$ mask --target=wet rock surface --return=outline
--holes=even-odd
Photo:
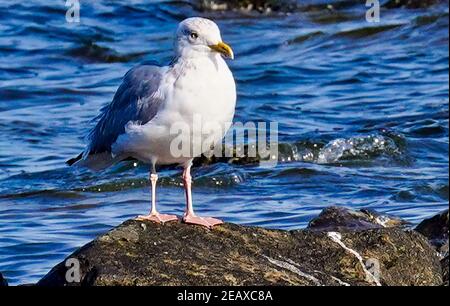
[[[441,213],[434,216],[428,219],[424,220],[414,229],[419,232],[426,237],[427,237],[431,244],[436,247],[439,253],[444,257],[448,255],[449,245],[449,209]]]
[[[384,5],[384,7],[391,8],[397,8],[404,7],[414,9],[422,8],[426,8],[436,4],[448,2],[448,0],[388,0]]]
[[[396,228],[368,228],[355,231],[348,227],[340,227],[339,231],[317,230],[308,229],[291,231],[273,230],[229,224],[218,226],[211,230],[175,222],[163,225],[133,220],[129,220],[81,248],[68,257],[72,261],[64,261],[51,270],[37,285],[46,286],[83,285],[279,285],[371,285],[441,285],[443,281],[441,264],[435,251],[423,236],[415,231]],[[73,281],[73,260],[79,263],[80,277],[73,283],[67,283],[66,276]]]
[[[8,286],[8,284],[6,280],[0,272],[0,287],[4,286]]]
[[[297,1],[293,0],[226,0],[198,0],[193,2],[199,10],[225,11],[230,10],[249,11],[256,11],[262,13],[269,13],[273,11],[280,11],[287,12],[295,10],[298,6]]]
[[[373,210],[363,209],[357,211],[342,207],[331,206],[323,210],[318,217],[311,220],[308,226],[308,229],[317,230],[337,231],[346,229],[349,230],[359,230],[379,228],[403,227],[408,224],[405,220],[392,216],[381,214]]]
[[[317,1],[282,0],[193,0],[193,4],[198,11],[231,11],[267,13],[276,12],[290,13],[298,11],[308,12],[327,11],[334,11],[346,9],[350,7],[356,7],[362,4],[360,1],[352,0]],[[440,3],[445,3],[449,0],[387,0],[381,1],[381,5],[385,8],[392,9],[400,8],[417,9],[424,9]]]
[[[448,255],[443,259],[441,261],[442,271],[443,285],[445,286],[449,286],[449,255]]]
[[[414,229],[426,237],[431,245],[434,246],[439,255],[441,259],[441,263],[443,283],[444,287],[449,285],[449,210],[445,210],[439,214],[424,220]]]

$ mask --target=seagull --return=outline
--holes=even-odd
[[[151,183],[151,209],[148,215],[138,217],[138,220],[146,220],[161,223],[178,220],[177,216],[159,213],[156,207],[156,186],[158,179],[156,165],[178,164],[184,167],[182,178],[185,191],[186,207],[182,220],[188,224],[194,224],[210,228],[224,221],[211,217],[200,217],[194,213],[191,188],[192,178],[190,173],[192,162],[195,157],[213,149],[215,145],[219,144],[230,127],[234,116],[236,100],[236,87],[234,78],[225,60],[235,58],[230,46],[222,41],[220,30],[216,23],[208,19],[196,17],[183,20],[178,26],[174,45],[175,57],[168,66],[142,65],[133,68],[126,73],[111,103],[102,108],[96,119],[97,123],[87,136],[87,145],[84,151],[77,157],[68,161],[69,165],[83,166],[96,170],[101,170],[128,158],[134,158],[151,165],[149,178]],[[195,133],[196,126],[201,126],[201,133]]]

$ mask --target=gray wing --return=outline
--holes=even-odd
[[[111,103],[102,108],[100,115],[96,117],[97,123],[88,135],[88,146],[85,154],[96,154],[111,151],[111,145],[117,140],[118,136],[124,133],[126,124],[131,121],[138,122],[144,124],[151,120],[156,114],[163,99],[158,89],[161,81],[164,68],[156,66],[146,65],[142,65],[133,68],[126,74]]]

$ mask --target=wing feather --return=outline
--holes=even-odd
[[[96,117],[97,123],[93,129],[88,133],[88,145],[84,155],[111,152],[111,146],[117,140],[118,136],[125,132],[125,128],[128,122],[137,122],[144,124],[150,121],[156,114],[160,105],[164,101],[164,97],[159,89],[164,73],[164,68],[151,65],[142,65],[134,68],[127,72],[111,103],[102,108],[99,115]]]

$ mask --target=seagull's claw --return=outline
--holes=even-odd
[[[224,223],[222,220],[210,217],[200,217],[193,215],[185,215],[183,218],[183,222],[187,224],[191,224],[203,226],[208,228],[212,228],[214,226],[219,225]]]
[[[178,219],[178,217],[174,215],[165,214],[153,213],[145,216],[138,216],[136,219],[140,221],[149,221],[157,223],[163,224],[167,222],[173,221],[177,221]]]

